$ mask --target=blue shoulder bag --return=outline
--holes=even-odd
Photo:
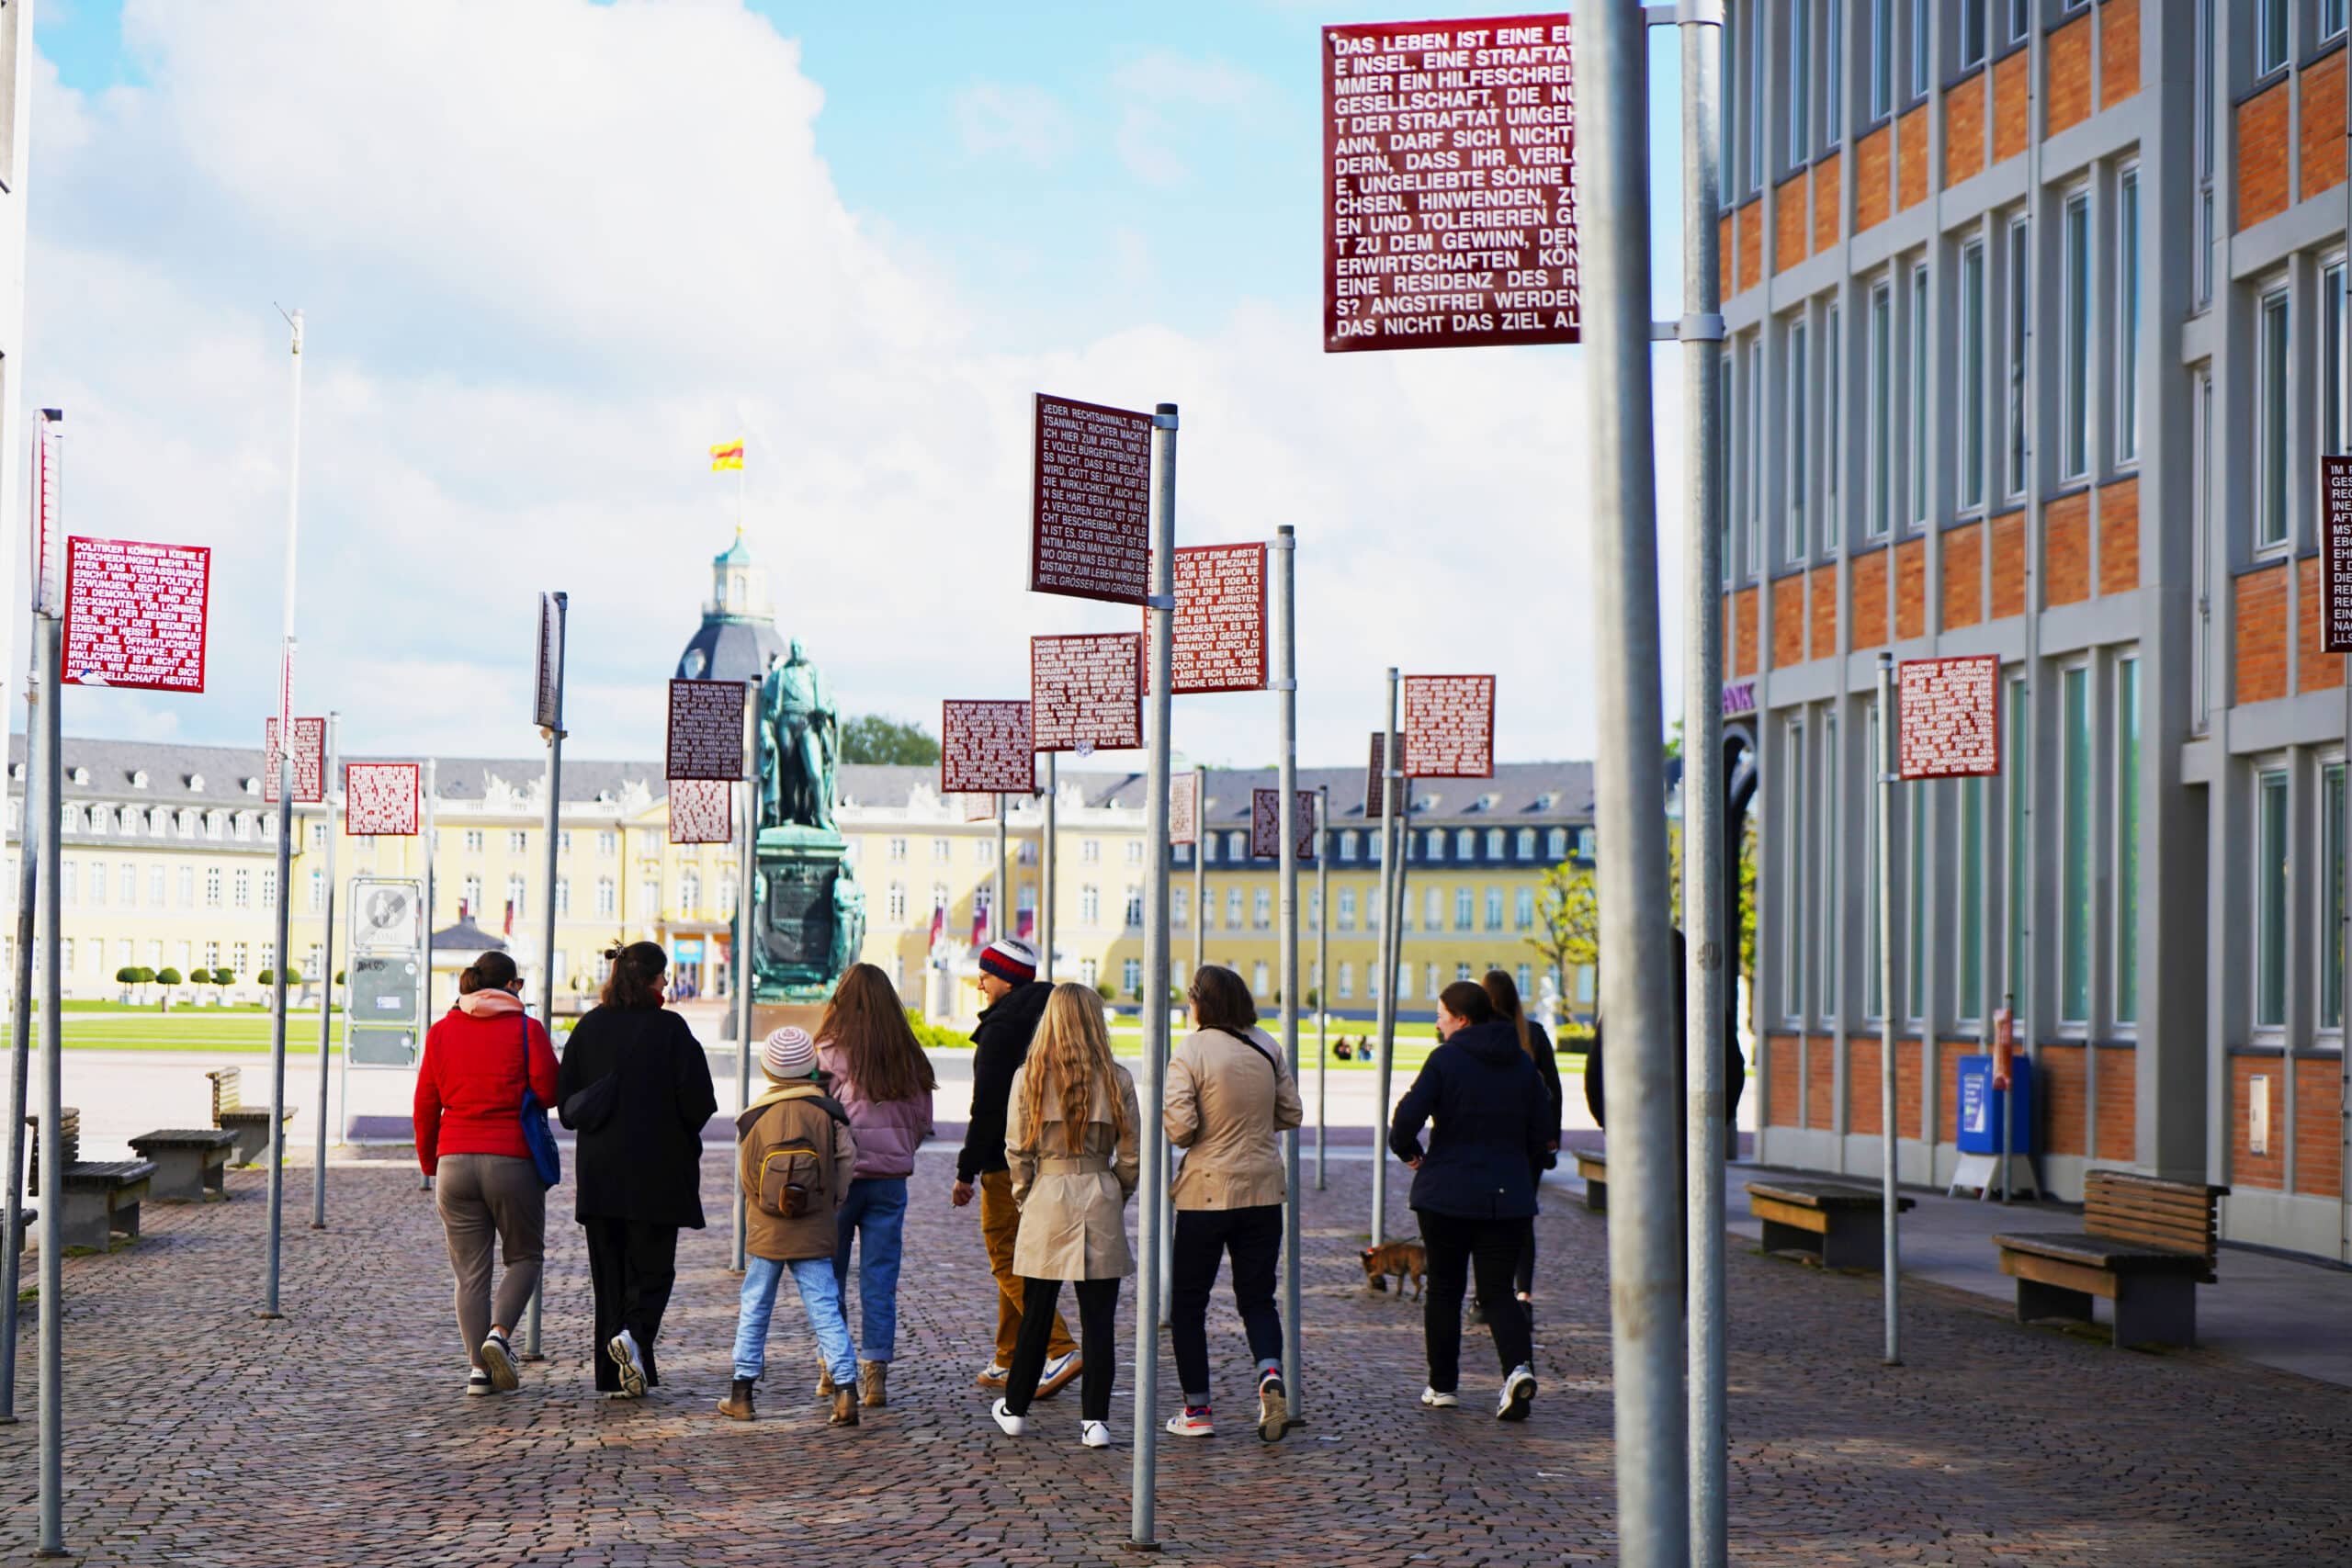
[[[524,1138],[543,1187],[553,1188],[560,1179],[560,1156],[548,1117],[548,1112],[530,1084],[530,1066],[528,1054],[528,1015],[521,1020],[525,1085],[520,1109],[520,1119]]]

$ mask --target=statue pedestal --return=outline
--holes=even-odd
[[[822,1005],[842,973],[857,956],[864,936],[864,898],[845,861],[845,840],[833,829],[789,825],[763,829],[757,834],[753,961],[755,1041],[776,1024],[757,1022],[768,1005]]]

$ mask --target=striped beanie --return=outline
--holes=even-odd
[[[762,1048],[761,1062],[763,1072],[772,1079],[784,1082],[810,1077],[818,1065],[818,1049],[807,1030],[788,1024],[778,1028],[768,1036]]]
[[[992,942],[979,955],[978,964],[982,971],[1012,984],[1025,984],[1035,979],[1037,955],[1034,947],[1019,939],[1007,937]]]

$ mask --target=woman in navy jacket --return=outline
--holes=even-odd
[[[1428,1254],[1424,1334],[1430,1377],[1421,1403],[1439,1408],[1456,1407],[1463,1298],[1473,1267],[1505,1378],[1496,1414],[1500,1420],[1524,1420],[1536,1392],[1528,1314],[1511,1289],[1524,1231],[1537,1211],[1533,1170],[1542,1167],[1555,1129],[1550,1102],[1536,1066],[1521,1046],[1515,1026],[1497,1019],[1485,990],[1464,980],[1446,987],[1439,1000],[1437,1027],[1441,1041],[1396,1111],[1389,1134],[1389,1150],[1416,1172],[1410,1196]],[[1426,1150],[1419,1134],[1433,1122]]]

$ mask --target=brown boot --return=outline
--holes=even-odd
[[[729,1418],[747,1422],[755,1420],[753,1391],[754,1381],[738,1378],[733,1381],[729,1396],[716,1406],[719,1414]]]
[[[815,1391],[817,1399],[829,1400],[835,1396],[836,1387],[829,1366],[820,1364],[820,1370]]]
[[[860,1424],[859,1407],[854,1393],[849,1388],[837,1388],[833,1397],[832,1410],[827,1425],[834,1427],[854,1427]]]
[[[860,1360],[859,1365],[859,1385],[862,1404],[866,1408],[879,1409],[887,1406],[886,1382],[888,1363]]]

